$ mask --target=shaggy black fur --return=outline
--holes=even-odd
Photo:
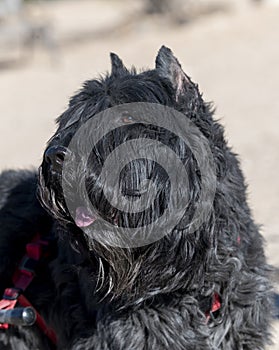
[[[69,107],[58,119],[58,130],[48,144],[40,172],[6,171],[0,176],[0,292],[12,285],[11,277],[17,263],[24,253],[25,245],[37,232],[53,238],[54,242],[50,256],[37,267],[37,275],[25,294],[57,334],[59,350],[145,350],[149,349],[198,350],[256,350],[264,349],[269,340],[269,332],[271,296],[269,278],[269,270],[263,250],[263,240],[252,218],[246,199],[246,188],[238,160],[225,141],[222,125],[213,120],[213,110],[203,100],[197,87],[183,71],[169,49],[162,47],[156,59],[156,69],[137,74],[135,70],[128,71],[117,56],[112,54],[112,73],[102,78],[86,82],[82,90],[70,100]],[[212,209],[206,222],[192,234],[187,231],[191,210],[199,196],[201,180],[194,157],[181,141],[167,132],[138,123],[125,126],[104,138],[93,151],[89,160],[80,159],[80,166],[67,175],[74,192],[81,178],[86,176],[87,189],[97,214],[109,221],[125,227],[145,223],[146,216],[137,217],[118,212],[106,202],[98,178],[104,159],[116,145],[140,135],[162,141],[170,146],[184,161],[190,181],[190,203],[183,218],[171,234],[152,244],[138,248],[116,248],[94,241],[76,226],[65,204],[61,186],[61,168],[70,140],[80,126],[99,112],[113,106],[131,102],[151,102],[173,107],[192,120],[208,141],[216,164],[217,186]],[[148,176],[160,190],[148,219],[158,216],[164,210],[168,195],[167,177],[161,169],[144,160],[138,160],[129,166],[122,176],[123,192],[130,197],[137,196],[139,183]],[[53,349],[53,347],[38,329],[34,326],[30,328],[11,328],[0,333],[0,348],[7,350]],[[220,295],[222,308],[206,322],[205,312],[209,310],[214,292]]]

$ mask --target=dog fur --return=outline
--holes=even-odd
[[[135,248],[124,248],[112,247],[90,239],[75,223],[67,208],[62,192],[60,172],[51,170],[51,163],[45,156],[39,171],[4,171],[0,177],[0,293],[12,285],[11,279],[17,263],[24,254],[25,246],[37,232],[52,239],[50,255],[42,260],[36,270],[36,277],[24,294],[55,331],[58,339],[57,349],[86,350],[145,350],[150,349],[197,350],[263,350],[269,341],[271,298],[269,275],[270,268],[266,262],[263,247],[263,240],[253,219],[246,198],[246,186],[237,157],[231,150],[224,137],[223,127],[213,118],[214,111],[210,104],[204,102],[198,88],[183,71],[179,63],[168,48],[162,47],[156,59],[156,68],[139,73],[133,68],[130,72],[115,54],[111,54],[112,72],[99,79],[87,81],[81,90],[70,101],[68,109],[59,117],[57,131],[48,143],[46,151],[54,146],[67,148],[71,139],[80,126],[100,112],[117,105],[134,102],[145,102],[159,104],[175,109],[190,119],[208,141],[216,165],[217,185],[213,205],[208,219],[195,232],[189,233],[186,228],[191,210],[199,196],[201,181],[193,155],[181,145],[180,140],[174,140],[166,133],[167,143],[179,152],[187,167],[190,180],[190,206],[179,224],[173,231],[160,240],[146,246]],[[115,133],[100,143],[98,151],[94,153],[92,161],[86,162],[81,156],[80,167],[69,174],[69,181],[74,188],[86,172],[92,178],[87,183],[91,202],[100,216],[109,221],[115,220],[115,213],[108,208],[102,194],[101,185],[95,180],[103,159],[123,135]],[[4,350],[43,350],[55,348],[36,326],[28,327],[11,327],[0,332],[0,347]],[[141,169],[149,164],[136,162],[121,180],[127,185],[134,186],[133,179],[141,179]],[[221,309],[208,320],[202,305],[204,301],[209,305],[215,292],[221,297]],[[146,130],[139,124],[127,125],[124,139],[128,140]],[[151,216],[162,209],[160,203],[167,198],[166,188],[162,182],[161,201],[155,204]],[[151,173],[151,177],[157,185],[161,185],[163,176]],[[117,219],[122,223],[133,219],[124,214]],[[153,130],[155,139],[159,139],[160,135]]]

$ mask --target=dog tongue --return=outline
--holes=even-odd
[[[83,207],[77,207],[76,209],[75,218],[75,222],[78,227],[86,227],[92,224],[96,219],[96,218],[87,208]]]

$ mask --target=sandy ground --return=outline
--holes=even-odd
[[[184,26],[176,27],[169,21],[156,18],[139,23],[136,13],[137,6],[133,7],[113,1],[108,4],[104,2],[80,2],[69,4],[63,2],[56,4],[55,11],[47,8],[43,11],[53,24],[58,45],[82,28],[90,33],[92,28],[96,28],[100,31],[106,23],[121,22],[122,17],[133,19],[122,23],[119,30],[96,36],[91,40],[61,46],[55,54],[55,60],[49,51],[44,49],[36,49],[27,65],[13,69],[0,71],[0,169],[30,167],[39,165],[45,144],[55,128],[54,119],[66,108],[68,99],[81,85],[84,80],[94,77],[109,69],[109,51],[115,51],[120,55],[128,66],[153,67],[156,52],[162,44],[171,47],[183,64],[184,69],[199,83],[206,99],[214,101],[217,108],[217,116],[225,126],[228,140],[240,157],[249,187],[249,199],[257,222],[263,225],[262,232],[267,241],[266,250],[269,262],[279,267],[279,131],[279,6],[263,6],[227,13],[218,13]],[[275,343],[271,350],[279,349],[279,325],[275,325]],[[75,20],[75,16],[80,20],[80,27]]]

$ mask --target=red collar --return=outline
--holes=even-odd
[[[221,308],[221,301],[220,297],[218,293],[214,293],[212,300],[212,305],[210,311],[206,312],[205,317],[206,315],[206,323],[208,323],[210,319],[213,319],[214,321],[214,313],[220,310]]]
[[[15,308],[16,304],[23,308],[30,307],[34,310],[35,316],[34,320],[36,325],[40,328],[43,333],[48,337],[52,344],[57,345],[56,333],[50,328],[47,325],[45,321],[23,294],[26,289],[31,283],[35,276],[34,268],[42,258],[47,256],[50,242],[46,239],[42,239],[38,233],[30,243],[26,245],[26,252],[19,265],[16,269],[12,278],[13,284],[13,288],[7,288],[4,293],[3,298],[0,302],[0,314],[7,310],[11,316],[12,315],[11,311]],[[9,319],[9,323],[0,323],[0,329],[8,329],[9,324],[13,324],[13,315]],[[15,324],[24,324],[24,320],[19,318],[18,313],[14,323]]]

